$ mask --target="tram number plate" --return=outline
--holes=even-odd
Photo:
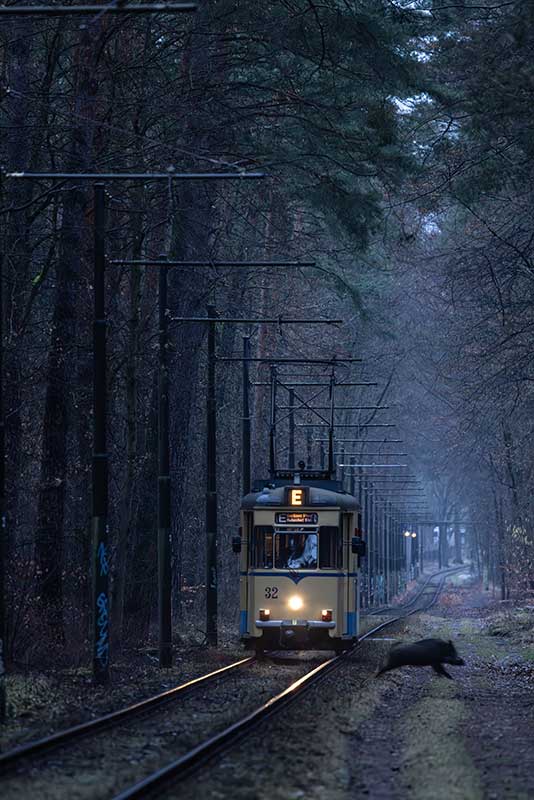
[[[265,590],[265,598],[268,599],[277,599],[278,597],[278,587],[266,587]]]

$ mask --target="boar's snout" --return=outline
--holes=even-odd
[[[455,647],[450,639],[448,642],[447,655],[441,660],[445,663],[448,663],[454,665],[462,666],[466,664],[463,659],[459,657]]]

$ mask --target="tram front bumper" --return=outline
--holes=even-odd
[[[279,619],[277,620],[255,620],[255,625],[261,632],[261,638],[266,648],[295,650],[296,649],[332,649],[332,641],[330,632],[337,626],[335,621],[329,621],[298,619]]]
[[[319,629],[323,628],[330,629],[337,627],[335,621],[326,622],[317,620],[268,620],[264,621],[258,619],[254,621],[257,628],[264,628],[311,629]]]

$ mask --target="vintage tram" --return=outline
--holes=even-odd
[[[240,536],[234,538],[234,550],[240,553],[240,635],[246,647],[260,652],[270,649],[316,649],[341,651],[348,648],[357,638],[359,627],[359,561],[365,554],[365,543],[359,534],[358,525],[359,506],[355,498],[343,491],[339,482],[325,478],[324,473],[297,471],[256,485],[242,500]]]

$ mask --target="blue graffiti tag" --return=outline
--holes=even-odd
[[[106,593],[102,592],[97,599],[97,606],[98,612],[96,621],[98,632],[98,639],[96,643],[96,656],[102,668],[108,667],[109,659],[109,638],[108,634],[109,622],[109,618],[108,599]]]
[[[210,573],[209,588],[212,589],[217,588],[217,575],[216,570],[214,567],[210,567]]]
[[[100,542],[97,553],[99,563],[100,575],[103,576],[107,576],[109,572],[109,563],[108,561],[106,544],[104,542]]]

